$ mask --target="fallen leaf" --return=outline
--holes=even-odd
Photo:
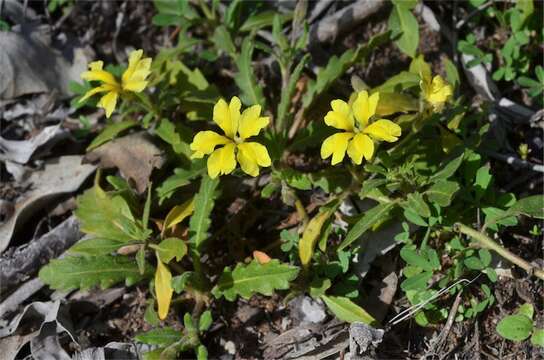
[[[42,152],[46,152],[53,146],[60,141],[69,137],[69,132],[61,128],[61,124],[58,125],[50,126],[44,128],[35,136],[28,140],[19,141],[7,140],[0,136],[0,160],[10,160],[20,164],[26,164],[30,159],[37,149],[41,147]]]
[[[30,187],[15,204],[13,215],[4,222],[0,227],[0,253],[4,251],[8,246],[13,234],[17,229],[21,225],[37,211],[47,205],[52,205],[53,198],[76,191],[87,178],[95,170],[94,166],[87,164],[81,164],[82,156],[65,156],[46,162],[43,170],[34,172],[26,181],[21,184],[22,187]]]
[[[93,163],[98,162],[98,166],[102,168],[118,168],[124,178],[132,182],[139,193],[143,193],[146,189],[149,183],[149,179],[154,168],[161,168],[165,161],[162,151],[153,143],[150,136],[147,133],[141,132],[119,138],[102,145],[86,155],[84,161]]]
[[[25,26],[12,29],[12,31],[0,31],[0,70],[0,100],[6,100],[16,98],[22,95],[55,91],[67,98],[70,94],[68,86],[70,81],[80,81],[80,73],[86,70],[88,60],[82,48],[75,48],[65,44],[61,51],[51,47],[51,40],[46,26]]]

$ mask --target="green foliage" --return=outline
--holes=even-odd
[[[339,319],[348,322],[360,322],[371,325],[377,325],[376,320],[362,308],[353,302],[349,299],[344,297],[334,296],[327,296],[323,295],[321,297],[327,306],[335,315]]]
[[[239,264],[232,270],[228,267],[224,269],[222,274],[212,292],[216,298],[224,297],[230,301],[234,301],[238,295],[246,299],[257,293],[270,296],[276,290],[284,290],[289,288],[289,282],[294,280],[297,276],[299,271],[297,267],[281,263],[277,260],[272,260],[265,264],[260,264],[255,260],[247,265]]]
[[[169,327],[163,327],[165,328],[155,329],[151,330],[144,333],[141,333],[135,336],[135,340],[139,342],[151,345],[165,346],[170,345],[178,341],[182,338],[182,332]]]
[[[417,1],[393,1],[394,6],[389,18],[388,23],[389,28],[391,31],[391,38],[396,39],[395,42],[401,51],[410,56],[415,57],[419,41],[419,26],[416,18],[412,13],[412,8],[416,5]]]
[[[137,125],[136,121],[128,120],[110,124],[106,126],[98,136],[94,138],[90,145],[87,147],[87,151],[92,150],[105,143],[115,138],[122,132]]]
[[[41,280],[52,288],[64,291],[76,289],[88,289],[97,285],[104,289],[123,281],[128,286],[132,285],[150,276],[149,272],[143,275],[140,273],[136,264],[132,259],[124,256],[117,256],[101,255],[84,257],[69,256],[58,260],[53,260],[47,265],[40,270],[39,276]]]
[[[254,49],[254,46],[251,38],[247,37],[242,44],[241,52],[236,57],[235,61],[239,72],[233,77],[241,92],[240,98],[244,104],[249,105],[259,104],[264,108],[266,101],[262,92],[262,88],[258,85],[254,75],[253,67],[251,62]]]
[[[194,199],[194,206],[195,210],[190,220],[189,227],[189,240],[198,250],[208,237],[208,231],[211,223],[210,216],[214,205],[215,199],[218,195],[217,188],[220,182],[216,179],[211,179],[207,175],[202,177],[200,188]]]
[[[163,263],[168,263],[175,258],[179,262],[186,255],[188,250],[187,246],[183,240],[176,238],[168,238],[163,240],[157,245],[151,244],[150,247],[156,250],[158,255],[160,259]]]

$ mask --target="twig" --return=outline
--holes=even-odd
[[[437,351],[442,347],[445,340],[448,336],[450,332],[455,319],[456,313],[457,315],[458,308],[461,302],[463,290],[461,289],[458,293],[453,303],[446,322],[444,326],[440,335],[440,338],[437,345]]]
[[[527,168],[533,171],[544,173],[544,165],[536,164],[523,160],[511,155],[505,155],[489,150],[482,150],[482,152],[493,158],[507,163],[516,167]]]
[[[354,3],[327,17],[312,26],[310,30],[310,43],[312,44],[331,42],[347,31],[361,23],[365,19],[379,10],[387,3],[383,0],[374,0],[370,1],[366,0],[359,0]]]
[[[493,5],[494,1],[489,1],[479,6],[470,13],[464,18],[457,22],[455,26],[456,29],[459,30],[474,16],[480,12],[484,10],[490,6]]]
[[[20,286],[20,287],[5,299],[0,305],[0,317],[4,316],[8,313],[17,309],[17,307],[31,296],[40,290],[44,285],[42,281],[38,278],[34,278]]]
[[[544,270],[537,268],[526,261],[498,244],[486,235],[460,223],[456,223],[454,226],[454,230],[471,237],[479,243],[481,247],[492,250],[505,259],[525,270],[529,275],[533,275],[544,281]]]

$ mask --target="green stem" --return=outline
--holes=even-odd
[[[481,247],[492,250],[505,259],[525,270],[528,274],[533,275],[544,281],[544,270],[535,267],[525,260],[514,254],[498,244],[486,235],[467,226],[457,222],[454,226],[454,230],[471,237],[478,242]]]

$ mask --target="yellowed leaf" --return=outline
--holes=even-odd
[[[161,320],[165,319],[168,313],[173,293],[173,290],[171,284],[172,276],[169,270],[160,260],[157,253],[157,267],[155,275],[155,290],[158,306],[158,315]]]
[[[385,93],[380,93],[380,96],[376,111],[376,115],[384,116],[392,114],[399,112],[403,112],[418,111],[418,104],[417,100],[406,94],[383,92]]]
[[[306,267],[310,262],[314,252],[315,246],[321,232],[323,225],[331,215],[332,211],[328,210],[320,213],[310,220],[303,234],[302,238],[299,243],[299,255],[301,262]]]
[[[167,230],[173,227],[177,224],[181,222],[186,218],[192,214],[194,210],[194,197],[193,197],[181,205],[174,206],[169,212],[164,220],[164,224],[162,228],[162,235]]]

